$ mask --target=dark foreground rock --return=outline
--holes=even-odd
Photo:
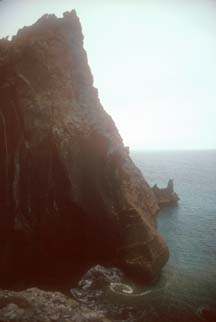
[[[140,172],[132,161],[112,119],[104,110],[99,100],[97,91],[93,86],[93,79],[83,47],[83,37],[79,20],[76,14],[74,10],[59,19],[53,15],[46,15],[41,18],[31,27],[23,27],[11,41],[4,39],[0,41],[0,223],[0,286],[23,286],[33,282],[38,285],[68,282],[80,277],[88,268],[96,264],[107,264],[121,268],[135,279],[146,281],[156,277],[168,259],[168,250],[166,244],[156,231],[155,223],[158,204],[154,194]]]
[[[152,189],[156,197],[159,207],[161,208],[169,206],[176,206],[178,203],[179,199],[178,195],[174,192],[174,186],[173,181],[174,180],[170,179],[166,188],[160,188],[156,185],[154,185]]]
[[[201,317],[205,320],[203,321],[214,322],[216,321],[216,310],[215,308],[211,308],[207,307],[206,308],[202,308],[199,313],[200,313]]]
[[[59,292],[47,292],[36,288],[32,288],[24,291],[18,292],[3,290],[5,291],[0,290],[0,322],[52,322],[56,321],[67,322],[110,322],[101,314],[93,311],[71,299]]]

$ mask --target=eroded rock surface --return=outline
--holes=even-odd
[[[171,178],[168,182],[167,187],[165,188],[160,188],[155,184],[152,189],[156,197],[158,204],[160,208],[171,206],[175,206],[177,205],[179,200],[179,197],[176,192],[175,194],[173,181]]]
[[[66,296],[59,292],[47,292],[36,288],[32,288],[24,291],[18,292],[4,290],[0,290],[0,321],[7,322],[52,322],[56,321],[67,322],[110,322],[102,314],[90,310],[86,307],[78,303],[74,300]]]
[[[64,280],[70,280],[79,274],[78,278],[90,267],[96,264],[114,265],[122,269],[133,277],[142,280],[149,280],[158,275],[168,258],[167,246],[157,233],[155,223],[158,206],[155,196],[139,170],[133,163],[112,119],[104,110],[99,100],[97,91],[93,86],[93,79],[83,47],[83,37],[79,20],[76,14],[74,10],[59,19],[53,15],[46,15],[41,18],[31,27],[23,27],[11,41],[4,39],[0,41],[0,222],[0,285],[14,285],[21,282],[60,283]]]

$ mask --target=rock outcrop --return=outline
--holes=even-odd
[[[168,183],[166,188],[160,188],[155,184],[152,188],[153,191],[156,197],[158,204],[160,208],[171,206],[175,206],[178,204],[179,198],[177,194],[175,193],[174,188],[173,180],[171,178],[168,182]]]
[[[93,79],[83,47],[83,37],[79,20],[74,10],[73,11],[58,19],[55,15],[45,15],[30,27],[23,27],[11,41],[4,39],[0,41],[0,222],[0,285],[14,285],[21,283],[34,282],[38,285],[46,283],[62,282],[79,276],[88,268],[95,264],[116,265],[135,278],[148,281],[158,275],[168,258],[168,250],[166,244],[157,233],[155,223],[158,205],[154,194],[140,172],[133,163],[112,119],[104,110],[99,100],[97,91],[93,86]]]
[[[81,305],[72,299],[59,292],[47,292],[36,288],[32,288],[24,291],[16,292],[14,291],[0,290],[0,321],[7,321],[14,322],[12,321],[27,322],[52,322],[56,321],[67,322],[109,322],[109,320],[99,313],[90,310],[83,305]]]

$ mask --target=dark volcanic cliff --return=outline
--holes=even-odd
[[[155,226],[155,217],[158,207],[154,194],[130,158],[112,119],[104,110],[99,101],[97,91],[93,86],[93,78],[87,62],[87,57],[83,47],[83,38],[80,23],[74,10],[60,19],[52,15],[45,15],[32,26],[23,28],[10,42],[5,39],[0,41],[0,229],[0,283],[13,284],[19,281],[47,281],[49,276],[51,282],[74,276],[77,272],[81,273],[95,263],[116,265],[136,278],[147,280],[156,276],[167,261],[168,251],[166,244],[157,234]]]

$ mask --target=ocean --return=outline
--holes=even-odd
[[[131,156],[135,163],[139,167],[147,181],[153,186],[156,182],[159,187],[165,187],[170,178],[174,179],[174,187],[180,198],[178,206],[161,210],[158,215],[158,230],[167,242],[170,252],[170,258],[163,270],[159,282],[155,285],[143,288],[136,286],[131,282],[127,281],[121,285],[112,270],[108,271],[104,268],[98,267],[100,273],[110,277],[110,283],[120,289],[115,293],[108,294],[105,290],[94,290],[87,286],[84,292],[77,290],[76,297],[84,302],[94,309],[106,314],[112,321],[131,322],[174,322],[215,321],[216,303],[216,150],[201,151],[141,151],[131,152]],[[83,285],[90,285],[94,277],[94,273],[83,279]]]

